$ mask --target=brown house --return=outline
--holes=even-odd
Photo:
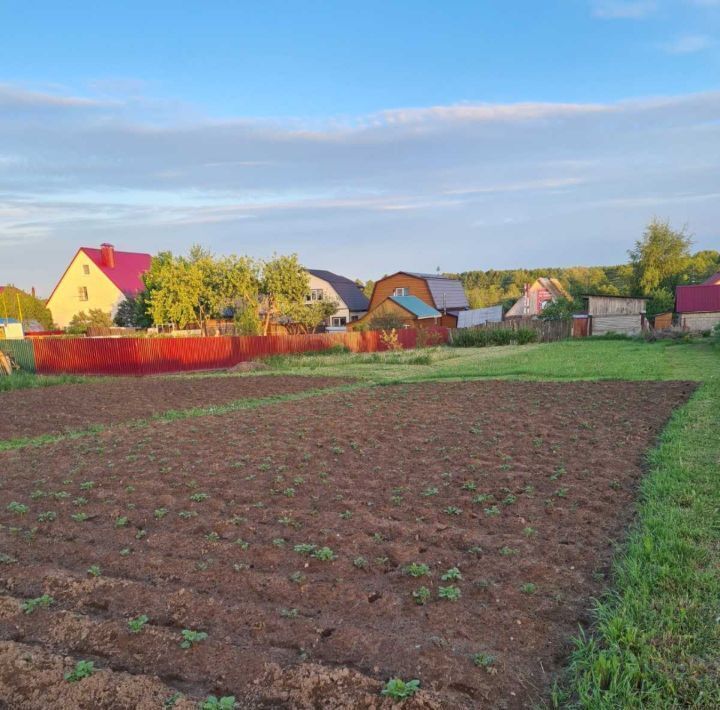
[[[385,277],[375,283],[366,315],[356,323],[361,326],[366,325],[377,315],[403,308],[406,314],[412,313],[410,327],[422,327],[432,321],[432,324],[456,328],[459,311],[468,310],[469,306],[462,284],[458,279],[429,274],[401,271]],[[428,308],[424,308],[415,301],[421,301]],[[388,303],[388,299],[398,299]]]

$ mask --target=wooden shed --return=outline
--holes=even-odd
[[[582,297],[587,301],[588,325],[589,335],[602,335],[610,333],[616,333],[628,335],[639,335],[646,327],[646,299],[628,296],[586,295]]]

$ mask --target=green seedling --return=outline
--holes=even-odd
[[[448,506],[442,511],[449,515],[457,516],[461,514],[462,513],[462,509],[458,507],[454,506]]]
[[[21,604],[22,611],[27,614],[32,614],[36,609],[43,608],[47,608],[54,603],[54,598],[44,593],[42,596],[27,600]]]
[[[525,583],[520,587],[520,591],[525,594],[534,594],[538,587],[533,583]]]
[[[205,493],[193,493],[189,498],[191,501],[196,502],[202,502],[208,499],[209,498],[209,494]]]
[[[14,513],[21,515],[27,513],[28,509],[27,505],[15,501],[11,501],[7,506],[7,510]]]
[[[439,587],[438,592],[438,598],[445,599],[451,601],[457,601],[461,596],[461,590],[455,586],[451,585],[446,587]]]
[[[425,605],[429,601],[431,594],[430,590],[426,587],[422,586],[411,593],[416,604],[421,605]]]
[[[97,565],[91,565],[87,570],[87,572],[90,576],[97,577],[101,576],[102,572],[101,573],[101,568]]]
[[[324,561],[331,561],[337,558],[332,549],[326,546],[316,550],[312,553],[312,557],[319,560]]]
[[[234,696],[226,696],[218,697],[210,694],[207,699],[200,704],[200,710],[235,710],[236,706],[236,700]]]
[[[190,630],[191,629],[183,629],[181,633],[182,637],[182,640],[180,644],[181,648],[185,649],[189,649],[196,643],[202,642],[208,638],[208,634],[206,632]]]
[[[127,527],[129,521],[128,517],[124,516],[121,516],[115,519],[115,527],[118,528],[122,528]]]
[[[167,515],[168,511],[166,508],[157,508],[159,509],[155,509],[153,514],[156,519],[161,519]]]
[[[440,578],[444,581],[455,581],[462,580],[462,575],[460,571],[456,566],[447,570]]]
[[[429,497],[437,495],[439,491],[437,487],[431,486],[422,491],[421,495],[425,497]]]
[[[317,545],[310,543],[301,543],[295,545],[293,549],[297,553],[305,555],[309,555],[313,553],[317,549]]]
[[[479,652],[473,656],[473,661],[476,666],[489,670],[493,665],[496,659],[493,655],[483,652]]]
[[[382,695],[397,700],[402,700],[411,697],[420,690],[420,681],[416,679],[412,680],[406,682],[399,678],[392,678],[386,683],[381,692]]]
[[[140,632],[143,628],[149,621],[149,617],[143,614],[128,621],[128,627],[131,633],[135,634]]]
[[[82,522],[86,521],[89,517],[87,513],[81,512],[79,513],[73,514],[71,515],[71,519],[76,522]]]
[[[56,520],[57,514],[53,511],[48,511],[40,513],[37,517],[37,522],[50,522]]]
[[[76,682],[91,676],[95,671],[94,666],[94,662],[82,660],[77,662],[72,672],[65,674],[64,679],[69,682]]]
[[[367,569],[369,565],[367,559],[362,556],[358,556],[353,560],[353,564],[356,568],[361,569]]]
[[[429,574],[430,568],[424,563],[416,563],[414,562],[405,567],[405,573],[415,578],[421,577]]]

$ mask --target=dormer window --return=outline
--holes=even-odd
[[[406,296],[410,295],[409,290],[409,288],[405,287],[398,287],[394,289],[393,294],[395,296]]]
[[[310,294],[306,298],[307,301],[320,301],[324,300],[324,289],[311,289]]]

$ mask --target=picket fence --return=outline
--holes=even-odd
[[[246,361],[255,360],[274,355],[307,353],[343,346],[354,352],[375,352],[389,349],[379,331],[299,335],[190,337],[174,338],[157,337],[153,338],[42,338],[20,341],[0,340],[0,349],[11,355],[24,370],[45,374],[144,375],[188,371],[229,368]],[[417,330],[407,329],[398,332],[398,344],[405,349],[413,349],[417,343]],[[448,340],[448,328],[433,328],[433,342],[444,343]]]

